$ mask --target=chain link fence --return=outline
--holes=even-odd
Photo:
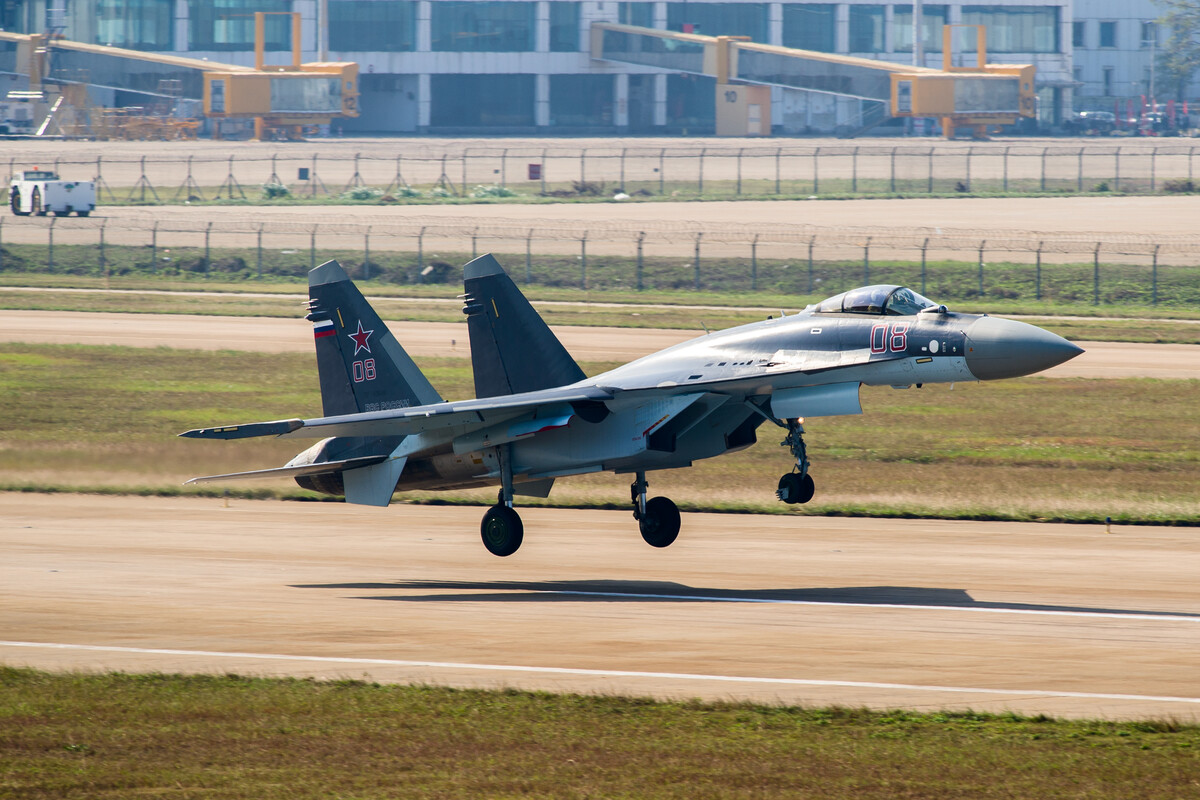
[[[927,144],[807,146],[787,145],[726,146],[718,142],[710,146],[688,145],[572,148],[558,143],[540,147],[457,146],[439,152],[426,146],[398,149],[394,156],[286,152],[259,156],[213,155],[72,158],[55,156],[49,165],[65,178],[96,181],[100,202],[172,202],[221,199],[258,199],[268,184],[278,193],[301,197],[327,197],[359,193],[361,198],[456,197],[478,194],[482,188],[526,195],[566,196],[614,194],[723,198],[742,196],[868,195],[981,193],[1194,192],[1197,146],[1189,144],[1122,145],[1118,144],[1057,145],[988,143],[962,147]],[[9,157],[10,176],[29,166],[29,157]]]
[[[771,291],[811,296],[831,294],[866,283],[906,283],[936,299],[1006,298],[1100,304],[1193,305],[1200,303],[1200,249],[1193,238],[1125,235],[1099,242],[1076,234],[1041,240],[1016,231],[862,230],[798,225],[737,224],[700,229],[683,222],[576,224],[562,221],[494,220],[482,225],[419,217],[381,223],[332,222],[315,225],[273,221],[191,225],[138,219],[123,220],[34,218],[0,221],[0,271],[107,275],[152,272],[202,280],[218,277],[251,280],[300,275],[331,257],[339,259],[355,277],[405,284],[457,281],[460,264],[484,252],[495,252],[518,283],[585,289]]]

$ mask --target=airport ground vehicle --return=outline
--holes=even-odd
[[[82,217],[88,216],[95,207],[95,189],[93,181],[62,181],[54,171],[36,169],[23,171],[10,185],[10,205],[13,213],[19,216],[36,215],[43,216],[52,211],[57,216],[66,216],[73,212]]]

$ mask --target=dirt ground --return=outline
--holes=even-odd
[[[8,311],[10,324],[0,331],[0,342],[114,345],[215,350],[252,350],[270,352],[310,352],[312,346],[308,323],[302,320],[260,318],[139,314],[18,311]],[[1200,379],[1200,360],[1193,345],[1078,342],[1086,353],[1043,374],[1049,377],[1123,378],[1132,377]],[[629,361],[696,336],[696,331],[591,327],[559,327],[554,330],[571,354],[579,361]],[[390,322],[389,327],[403,347],[414,356],[469,356],[469,343],[465,323]]]
[[[525,509],[526,545],[508,560],[489,556],[478,541],[479,508],[403,506],[387,510],[338,504],[29,495],[0,495],[0,640],[0,658],[5,664],[65,669],[305,675],[438,684],[889,708],[1003,710],[1080,717],[1200,720],[1194,668],[1200,657],[1197,575],[1200,545],[1192,530],[1065,525],[803,518],[686,514],[680,541],[664,551],[645,546],[626,512]]]

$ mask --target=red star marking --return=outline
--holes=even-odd
[[[356,333],[348,334],[355,344],[355,348],[354,355],[357,356],[360,351],[365,350],[370,354],[369,337],[373,334],[373,330],[364,330],[360,319],[358,323],[358,329]]]

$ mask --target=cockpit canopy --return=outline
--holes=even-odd
[[[917,314],[924,309],[938,307],[935,303],[906,287],[894,285],[872,285],[851,290],[822,301],[812,310],[816,313],[849,313],[908,316]]]

